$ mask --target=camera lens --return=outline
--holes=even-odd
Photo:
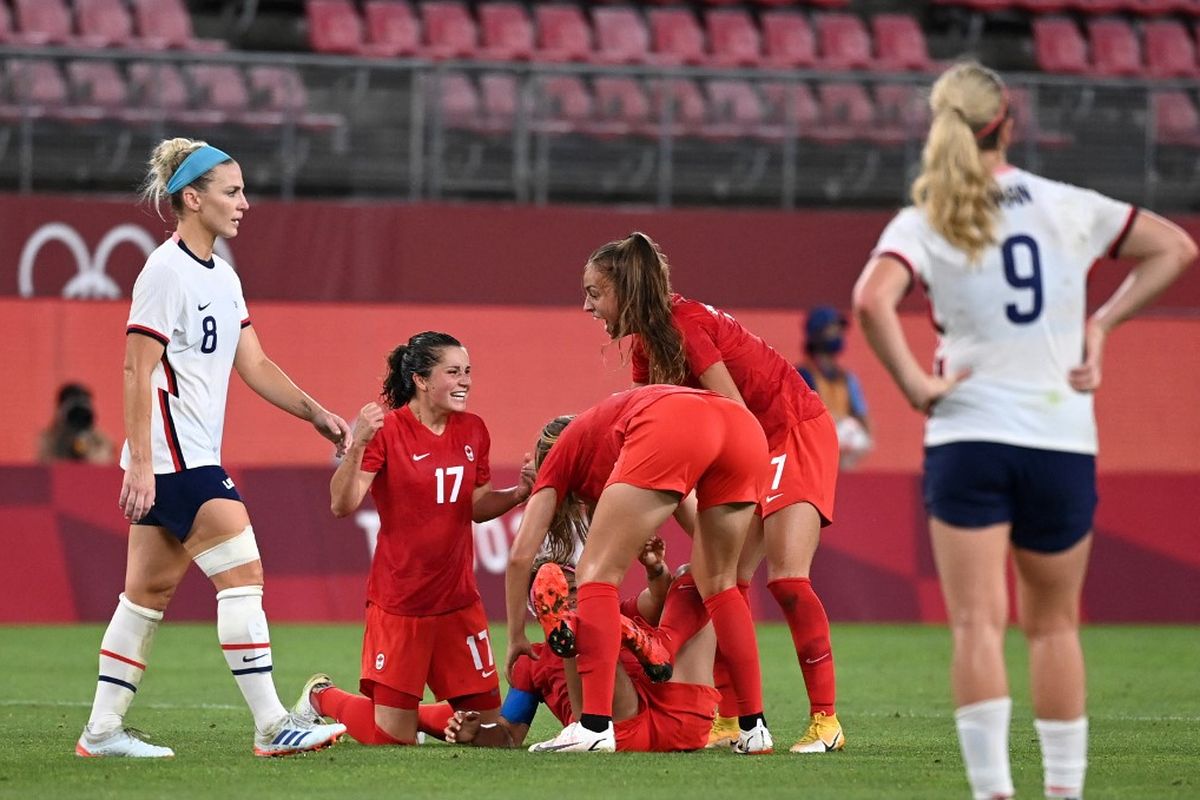
[[[94,413],[89,403],[85,401],[76,401],[67,408],[64,418],[67,426],[72,430],[81,431],[91,428],[94,422]]]

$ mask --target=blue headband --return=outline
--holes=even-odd
[[[214,147],[206,145],[189,154],[183,161],[169,180],[166,188],[168,194],[174,194],[187,186],[219,164],[233,160],[229,155]]]

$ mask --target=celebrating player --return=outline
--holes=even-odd
[[[1091,191],[1042,178],[1006,164],[1013,128],[1006,89],[997,73],[968,61],[950,68],[934,84],[930,102],[934,118],[912,194],[914,206],[903,210],[889,223],[854,290],[855,312],[872,347],[914,409],[926,413],[924,493],[934,553],[953,635],[952,683],[960,745],[975,798],[1005,798],[1013,795],[1008,755],[1010,704],[1003,651],[1008,605],[1005,572],[1010,549],[1016,569],[1019,621],[1028,641],[1035,726],[1041,743],[1046,797],[1082,797],[1087,751],[1084,662],[1078,635],[1080,597],[1090,550],[1094,507],[1096,434],[1091,394],[1100,386],[1103,345],[1109,332],[1153,299],[1196,257],[1196,246],[1183,231],[1159,217]],[[907,342],[895,307],[918,279],[928,294],[940,340],[933,375],[920,367]],[[1105,253],[1138,261],[1126,282],[1086,320],[1086,278],[1093,263]]]
[[[180,138],[162,141],[152,153],[144,195],[155,207],[167,196],[177,221],[176,233],[150,255],[134,286],[127,333],[123,392],[127,438],[120,461],[125,472],[118,504],[130,523],[125,589],[101,643],[98,684],[90,718],[75,748],[79,756],[171,757],[172,749],[147,743],[123,724],[147,664],[153,638],[173,593],[193,560],[217,588],[217,634],[228,664],[255,720],[254,753],[259,756],[287,755],[330,745],[345,731],[345,726],[317,724],[290,715],[279,701],[272,678],[273,657],[263,603],[263,569],[250,520],[234,483],[219,464],[230,369],[235,367],[247,386],[276,406],[308,422],[342,451],[349,427],[302,391],[265,355],[251,324],[237,273],[213,251],[216,237],[233,238],[248,208],[240,166],[227,154],[202,142]]]

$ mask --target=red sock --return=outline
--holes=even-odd
[[[718,705],[718,714],[723,717],[738,717],[738,706],[728,663],[718,645],[715,656],[713,672],[714,678],[714,687],[720,694]]]
[[[769,582],[768,587],[783,611],[790,630],[810,701],[810,714],[821,712],[831,715],[835,713],[836,689],[835,670],[831,648],[829,622],[825,611],[808,578],[786,578]]]
[[[739,717],[759,714],[763,711],[761,675],[759,657],[753,622],[749,609],[742,595],[735,586],[704,600],[705,605],[713,622],[717,638],[724,656],[727,661],[736,697]]]
[[[582,682],[583,705],[581,713],[606,717],[612,716],[615,675],[620,649],[620,614],[617,587],[609,583],[589,582],[579,586],[577,593],[577,666]]]
[[[686,574],[673,582],[666,597],[658,628],[658,637],[673,660],[680,647],[706,625],[709,620],[708,614],[691,575]]]
[[[450,704],[445,702],[433,704],[421,704],[418,709],[418,730],[441,740],[445,739],[444,731],[449,718],[453,715],[454,711]]]
[[[322,715],[331,717],[347,726],[347,734],[364,745],[412,744],[414,742],[401,742],[377,727],[375,723],[373,700],[365,696],[350,693],[335,687],[331,687],[319,693],[319,711]]]

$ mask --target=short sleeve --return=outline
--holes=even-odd
[[[133,288],[131,308],[127,326],[127,333],[137,333],[158,340],[164,347],[168,345],[185,306],[185,293],[181,282],[168,263],[155,263],[147,266],[138,277]]]
[[[490,482],[491,478],[490,467],[490,435],[483,421],[477,418],[479,437],[479,451],[476,455],[476,469],[475,486],[482,486]]]
[[[1085,231],[1093,260],[1102,256],[1116,257],[1136,217],[1137,208],[1128,203],[1116,200],[1090,189],[1081,189],[1082,199],[1080,206],[1089,212],[1086,218],[1087,231]]]
[[[234,275],[236,295],[236,301],[240,316],[240,325],[243,329],[251,324],[250,313],[244,295],[240,279],[234,270]]]
[[[713,365],[723,360],[723,355],[716,342],[714,329],[715,318],[709,310],[705,309],[698,313],[694,311],[677,314],[675,320],[683,339],[685,355],[690,372],[697,378]]]
[[[581,427],[577,421],[563,429],[558,440],[550,450],[540,466],[532,493],[548,488],[553,488],[557,493],[556,503],[561,504],[572,485],[581,443]]]
[[[384,425],[367,444],[364,452],[360,469],[365,472],[376,473],[380,471],[386,462],[387,449],[386,444],[387,433],[390,426],[395,424],[390,415],[385,416]]]
[[[876,246],[872,252],[872,257],[891,257],[905,266],[914,277],[919,277],[924,281],[927,260],[924,256],[925,248],[921,237],[920,214],[915,208],[910,207],[902,211],[892,219],[881,234]]]

